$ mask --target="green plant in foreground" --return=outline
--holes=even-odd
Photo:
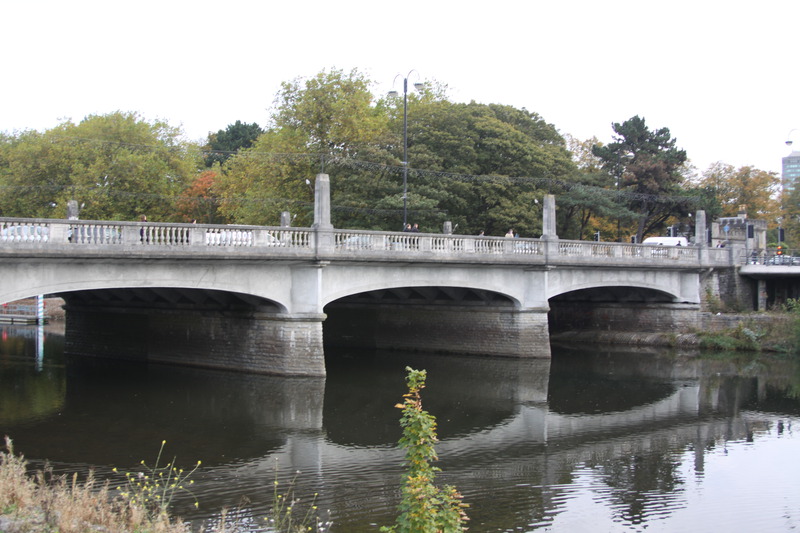
[[[154,516],[159,515],[166,515],[169,507],[175,495],[180,491],[192,494],[185,486],[194,484],[194,480],[189,479],[202,463],[198,460],[193,469],[188,472],[175,466],[175,458],[165,465],[159,466],[166,441],[163,440],[154,465],[150,468],[143,459],[140,463],[147,471],[135,473],[125,472],[126,487],[118,487],[117,490],[120,497],[129,503],[144,508]],[[115,467],[112,472],[119,473]],[[199,505],[195,499],[195,508]]]
[[[381,528],[381,532],[406,533],[447,533],[465,531],[464,523],[468,520],[465,509],[469,505],[462,503],[462,497],[453,486],[445,486],[440,489],[434,485],[435,474],[439,469],[430,463],[438,459],[434,447],[437,441],[435,417],[423,410],[420,392],[425,387],[426,371],[406,367],[408,392],[404,396],[404,402],[395,406],[403,410],[400,423],[403,429],[403,435],[397,444],[406,450],[404,480],[401,502],[399,506],[400,513],[394,526]]]

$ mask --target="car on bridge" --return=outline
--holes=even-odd
[[[771,257],[767,260],[765,264],[770,265],[782,265],[786,266],[790,265],[794,265],[795,263],[800,264],[800,258],[796,258],[792,256],[784,255],[776,255]]]
[[[643,240],[642,244],[647,245],[672,246],[688,246],[688,240],[684,237],[649,237]]]

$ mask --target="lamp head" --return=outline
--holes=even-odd
[[[786,143],[785,144],[790,147],[792,146],[793,142],[794,141],[788,140],[784,142]]]
[[[416,82],[415,84],[414,82],[414,87],[418,92],[422,92],[424,90],[425,86],[426,85],[422,82]]]
[[[388,96],[392,97],[396,97],[400,95],[399,94],[397,90],[392,90],[388,92]]]

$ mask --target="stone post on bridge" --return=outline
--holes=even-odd
[[[556,212],[555,195],[549,194],[543,198],[543,231],[542,238],[545,242],[545,255],[548,257],[556,257],[558,253],[558,237],[556,231]]]
[[[331,222],[330,184],[329,175],[325,174],[317,174],[315,182],[314,222],[312,228],[314,232],[315,246],[317,255],[333,253],[334,245],[333,226]]]
[[[557,240],[558,238],[556,230],[556,212],[555,195],[549,194],[543,198],[543,230],[542,239],[547,240]]]
[[[706,215],[704,210],[698,210],[695,215],[695,244],[698,248],[699,260],[701,265],[707,264],[708,260],[707,243],[707,236]]]

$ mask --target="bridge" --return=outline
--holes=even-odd
[[[555,232],[555,198],[545,197],[543,237],[534,239],[334,229],[330,222],[330,183],[327,175],[317,175],[314,225],[310,228],[0,218],[0,304],[41,294],[58,294],[67,301],[67,352],[289,375],[324,375],[323,325],[325,321],[325,345],[524,357],[549,357],[549,316],[585,325],[652,331],[682,331],[696,325],[704,284],[722,272],[733,269],[739,259],[734,248],[663,247],[632,244],[561,240]],[[697,212],[698,232],[705,232],[705,213]]]

